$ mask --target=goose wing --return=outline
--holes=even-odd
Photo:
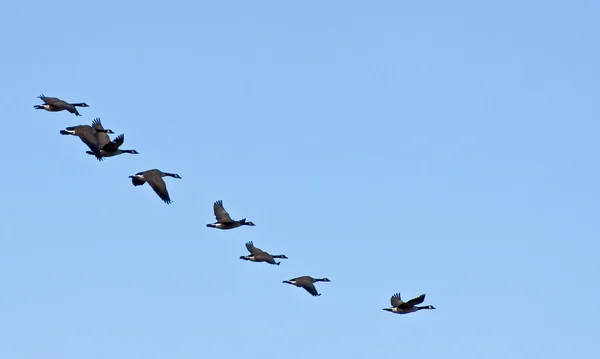
[[[98,147],[102,149],[106,144],[111,142],[110,138],[106,132],[97,132],[100,131],[104,131],[104,128],[100,120],[100,118],[95,118],[92,122],[92,128],[96,131],[95,135],[98,141]]]
[[[124,143],[124,134],[122,134],[118,136],[112,141],[110,141],[102,146],[100,146],[102,150],[106,151],[107,152],[113,152],[117,151],[120,146]]]
[[[401,300],[401,298],[400,293],[397,293],[393,295],[390,300],[392,308],[393,307],[397,307],[405,303]]]
[[[60,106],[62,108],[73,114],[78,115],[76,116],[81,116],[75,106],[72,105],[63,101],[61,101]],[[52,106],[55,106],[55,103],[53,103]]]
[[[215,202],[213,206],[214,214],[218,223],[224,223],[233,222],[233,221],[228,213],[224,208],[222,204],[222,200],[219,200]]]
[[[260,253],[264,253],[262,250],[254,246],[252,241],[250,241],[245,244],[245,245],[247,249],[251,254],[255,255]]]
[[[312,295],[314,296],[318,296],[319,294],[316,288],[313,283],[314,283],[314,279],[312,277],[308,276],[302,276],[293,279],[291,280],[295,280],[297,285],[303,288]]]
[[[96,136],[95,135],[96,131],[91,127],[86,125],[84,126],[77,126],[75,130],[78,136],[90,149],[97,159],[101,161],[102,159]]]
[[[423,302],[425,298],[425,294],[423,294],[415,298],[408,300],[407,302],[400,305],[400,308],[410,308],[414,306]]]
[[[53,104],[57,102],[65,102],[55,97],[45,97],[43,94],[37,97],[42,100],[45,104]]]
[[[150,173],[146,172],[144,175],[144,178],[152,188],[155,192],[165,203],[169,204],[172,202],[168,193],[165,182],[161,176],[155,173]]]
[[[313,281],[305,282],[307,281],[304,281],[300,282],[302,288],[303,288],[312,295],[314,296],[318,296],[319,294],[316,289],[316,288],[312,282]]]

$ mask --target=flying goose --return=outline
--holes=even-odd
[[[100,120],[100,118],[96,118],[92,123],[92,128],[96,129],[96,137],[98,141],[98,147],[100,148],[102,157],[110,157],[125,153],[138,154],[137,150],[122,150],[118,148],[123,144],[124,140],[124,134],[118,135],[112,142],[106,132],[102,132],[104,128]],[[93,151],[86,151],[87,154],[93,155]]]
[[[402,301],[401,298],[400,293],[396,293],[390,298],[392,308],[384,308],[383,310],[399,314],[405,314],[414,312],[419,310],[426,309],[437,309],[431,305],[423,306],[416,306],[425,300],[425,293],[415,298],[411,299],[406,302]]]
[[[102,157],[111,157],[122,154],[122,153],[139,154],[135,149],[128,150],[124,149],[118,149],[123,144],[124,140],[124,134],[120,134],[122,135],[117,136],[114,140],[107,143],[101,148],[101,153]],[[86,151],[86,154],[93,155],[93,151]]]
[[[318,293],[313,283],[318,282],[330,282],[330,280],[326,278],[318,279],[313,278],[309,276],[303,276],[285,281],[282,282],[294,285],[298,287],[302,287],[313,296],[319,296],[322,295]]]
[[[240,259],[253,261],[254,262],[265,262],[269,263],[273,265],[279,265],[281,262],[275,262],[274,258],[289,259],[284,255],[272,255],[254,246],[252,241],[250,241],[245,244],[247,250],[252,254],[244,256],[240,256]]]
[[[98,132],[103,132],[106,137],[108,137],[107,133],[115,133],[109,129],[95,129],[88,125],[79,125],[77,126],[72,126],[60,131],[61,135],[71,135],[78,136],[90,149],[92,154],[100,161],[102,161],[102,157],[99,145],[99,139],[97,136]]]
[[[255,226],[254,222],[246,221],[246,218],[237,221],[232,219],[228,213],[224,208],[222,204],[222,200],[217,200],[219,201],[214,202],[213,208],[214,212],[217,222],[205,226],[213,228],[223,229],[223,230],[236,228],[242,226],[242,225]]]
[[[54,112],[66,110],[71,113],[75,114],[77,116],[81,116],[77,110],[75,106],[82,107],[90,107],[85,103],[68,103],[64,101],[54,97],[46,97],[42,94],[43,95],[37,96],[45,103],[42,105],[35,105],[34,108],[37,109],[45,109],[43,110]]]
[[[172,202],[169,195],[167,190],[166,185],[162,177],[169,176],[175,178],[182,179],[178,174],[166,173],[156,169],[149,170],[137,173],[134,175],[128,177],[132,178],[132,182],[134,186],[140,186],[147,182],[152,188],[155,192],[165,203],[169,204]]]

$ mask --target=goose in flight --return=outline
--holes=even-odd
[[[295,278],[282,282],[294,285],[298,287],[302,287],[313,296],[319,296],[322,295],[318,293],[314,285],[315,282],[330,282],[330,280],[326,278],[318,279],[313,278],[309,276],[303,276]]]
[[[135,175],[129,176],[129,178],[132,178],[132,184],[135,186],[140,186],[147,182],[150,186],[155,192],[165,203],[169,204],[172,202],[166,187],[163,177],[168,176],[175,178],[182,179],[178,174],[168,173],[163,172],[157,169],[152,169],[145,171],[136,173]]]
[[[289,259],[284,255],[272,255],[254,246],[252,241],[248,241],[245,245],[250,254],[245,256],[240,256],[240,259],[247,260],[255,262],[265,262],[269,263],[273,265],[278,265],[281,263],[275,261],[274,258]]]
[[[244,218],[240,220],[233,220],[228,213],[224,208],[221,200],[219,200],[214,203],[213,208],[214,214],[217,221],[214,223],[206,225],[207,227],[221,229],[223,230],[236,228],[243,225],[252,226],[256,225],[252,222],[248,221]]]
[[[79,125],[77,126],[72,126],[60,131],[61,135],[73,135],[79,137],[89,148],[91,153],[100,161],[102,161],[102,157],[99,144],[99,138],[98,136],[101,132],[104,136],[108,137],[107,133],[115,133],[109,129],[95,129],[91,126],[87,125]]]
[[[405,314],[415,312],[419,310],[428,309],[437,309],[431,305],[421,306],[416,306],[422,303],[425,299],[425,293],[415,298],[411,299],[406,302],[402,301],[400,293],[396,293],[390,299],[392,307],[382,309],[390,312],[400,314]]]
[[[127,150],[118,148],[124,143],[124,134],[118,135],[112,142],[106,132],[103,132],[104,128],[100,120],[100,118],[96,118],[92,123],[92,128],[96,129],[96,136],[102,157],[112,157],[123,153],[138,154],[137,150]],[[91,155],[95,154],[91,151],[86,151],[87,154]]]
[[[52,112],[56,112],[66,110],[71,113],[75,114],[77,116],[81,116],[75,107],[90,107],[85,103],[68,103],[55,97],[46,97],[42,94],[43,95],[37,96],[45,103],[42,105],[35,105],[34,108],[37,109],[43,109]]]

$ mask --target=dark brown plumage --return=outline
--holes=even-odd
[[[319,296],[322,295],[318,293],[314,285],[315,282],[330,282],[329,278],[316,279],[309,276],[303,276],[295,278],[282,282],[294,285],[298,287],[302,287],[313,296]]]
[[[272,255],[254,246],[252,241],[245,243],[247,250],[252,254],[245,256],[240,256],[240,260],[241,259],[247,260],[255,262],[265,262],[269,263],[273,265],[278,265],[281,263],[275,261],[274,258],[278,258],[287,259],[286,255]]]
[[[91,126],[87,125],[79,125],[77,126],[72,126],[60,131],[61,135],[73,135],[79,137],[88,147],[93,155],[100,161],[102,161],[102,157],[99,144],[102,137],[99,137],[99,133],[103,133],[104,136],[108,137],[107,133],[115,133],[109,129],[105,129],[96,127],[96,129]]]
[[[384,308],[383,310],[399,314],[405,314],[414,312],[419,310],[426,309],[434,309],[436,308],[430,305],[424,306],[417,306],[417,304],[421,304],[425,299],[425,293],[415,298],[411,299],[406,302],[402,301],[400,293],[395,293],[390,299],[391,304],[391,308]]]
[[[219,201],[214,202],[213,209],[217,222],[210,224],[205,225],[208,227],[226,230],[227,229],[231,229],[239,227],[243,225],[252,226],[256,225],[252,222],[248,221],[244,218],[237,221],[232,219],[228,213],[224,208],[221,200],[217,200]]]
[[[42,105],[35,105],[34,108],[39,109],[43,109],[52,112],[56,112],[66,110],[71,113],[75,114],[77,116],[81,116],[75,107],[90,107],[85,103],[68,103],[64,101],[54,97],[46,97],[42,94],[43,95],[37,96],[45,103]]]
[[[155,192],[165,203],[169,204],[172,202],[171,200],[164,181],[162,177],[169,176],[175,178],[182,179],[178,174],[166,173],[161,171],[157,169],[154,169],[136,173],[128,178],[132,178],[132,184],[135,186],[140,186],[147,182],[150,186]]]

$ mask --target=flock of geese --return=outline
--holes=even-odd
[[[115,133],[110,129],[105,129],[99,118],[95,118],[91,125],[82,125],[72,126],[60,131],[61,135],[71,135],[79,137],[82,142],[86,144],[89,149],[86,153],[95,156],[97,160],[101,161],[106,157],[111,157],[125,153],[138,154],[136,150],[120,149],[124,142],[124,134],[119,134],[112,141],[108,135]],[[157,169],[150,169],[130,176],[133,186],[140,186],[147,182],[161,200],[168,204],[172,203],[163,178],[166,177],[181,178],[178,174],[164,172]],[[245,218],[234,221],[225,209],[221,200],[214,202],[213,209],[216,221],[205,226],[222,230],[229,230],[244,226],[256,226]],[[425,309],[435,309],[432,305],[418,306],[425,301],[425,293],[406,302],[401,299],[400,293],[396,293],[390,299],[391,307],[382,309],[393,313],[406,314]],[[90,107],[85,103],[68,103],[58,98],[42,96],[37,97],[42,100],[44,104],[34,106],[35,109],[41,109],[52,112],[57,112],[65,110],[80,117],[77,107]],[[274,265],[280,265],[274,259],[288,259],[284,254],[273,255],[258,248],[250,241],[245,244],[250,255],[240,256],[240,259],[255,262],[264,262]],[[314,278],[310,276],[302,276],[282,282],[304,289],[313,296],[320,296],[314,284],[318,282],[330,282],[329,278]]]

